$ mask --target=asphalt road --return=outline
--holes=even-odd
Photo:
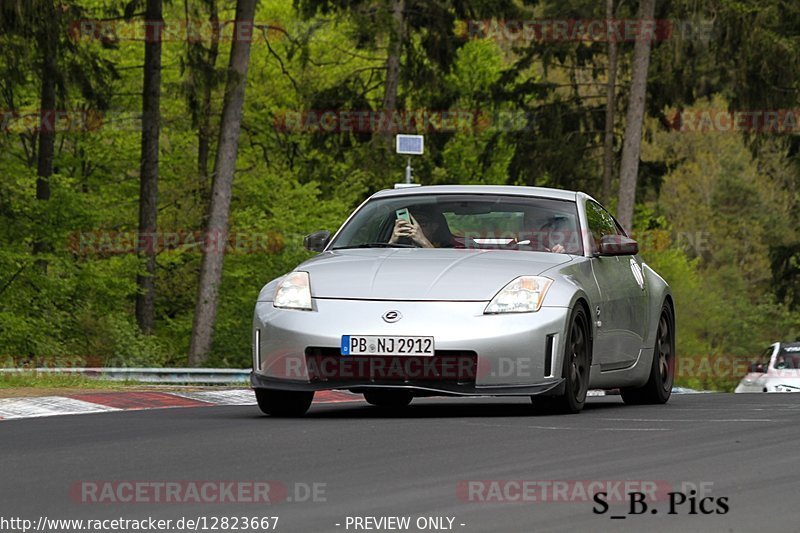
[[[263,417],[255,406],[173,409],[59,417],[0,422],[0,518],[84,519],[206,517],[206,527],[214,526],[213,517],[279,517],[276,531],[393,531],[369,521],[356,530],[355,517],[410,517],[409,531],[445,530],[434,522],[418,530],[418,517],[445,517],[453,519],[451,530],[468,532],[589,530],[596,531],[800,531],[797,504],[800,469],[800,395],[675,395],[666,406],[625,407],[618,397],[590,398],[583,414],[572,416],[534,416],[525,399],[418,399],[404,414],[389,414],[363,404],[314,405],[306,418],[289,420]],[[199,484],[238,481],[236,499],[248,499],[248,488],[269,483],[270,503],[199,503],[190,499],[185,503],[151,503],[157,483]],[[630,480],[629,491],[657,489],[655,500],[646,500],[648,511],[633,515],[622,480]],[[581,489],[600,491],[591,481],[603,483],[613,503],[603,515],[593,512],[602,508]],[[150,489],[137,497],[122,491],[120,482],[135,482]],[[691,514],[690,488],[705,491],[695,496],[695,514]],[[687,495],[686,502],[678,506],[679,491]],[[671,491],[676,514],[669,514]],[[714,498],[700,505],[700,496]]]

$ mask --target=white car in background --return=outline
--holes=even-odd
[[[774,343],[751,365],[748,373],[742,380],[735,390],[736,393],[767,392],[800,392],[800,342],[793,343]]]

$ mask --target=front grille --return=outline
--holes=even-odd
[[[314,382],[324,382],[383,383],[392,384],[431,381],[452,383],[463,385],[474,385],[477,372],[477,354],[472,351],[436,350],[434,356],[396,356],[374,355],[342,356],[338,348],[310,347],[305,350],[306,362],[310,380]]]

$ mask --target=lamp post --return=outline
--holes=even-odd
[[[411,155],[424,155],[424,135],[414,135],[398,134],[396,137],[396,153],[403,155],[408,155],[407,164],[405,171],[405,182],[402,184],[396,184],[396,188],[400,186],[410,187],[418,185],[412,182],[412,177],[413,171],[411,163]]]

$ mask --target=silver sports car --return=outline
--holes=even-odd
[[[425,186],[381,191],[370,197],[351,215],[333,237],[325,230],[306,236],[305,247],[321,253],[285,275],[266,284],[260,292],[254,314],[252,383],[260,409],[269,415],[296,416],[306,413],[317,390],[340,389],[361,393],[371,405],[399,408],[408,405],[414,397],[437,395],[478,396],[530,396],[536,408],[575,414],[583,408],[588,388],[619,388],[625,403],[664,403],[670,398],[675,366],[674,302],[668,284],[638,257],[638,245],[600,204],[584,193],[542,188],[503,186]]]

